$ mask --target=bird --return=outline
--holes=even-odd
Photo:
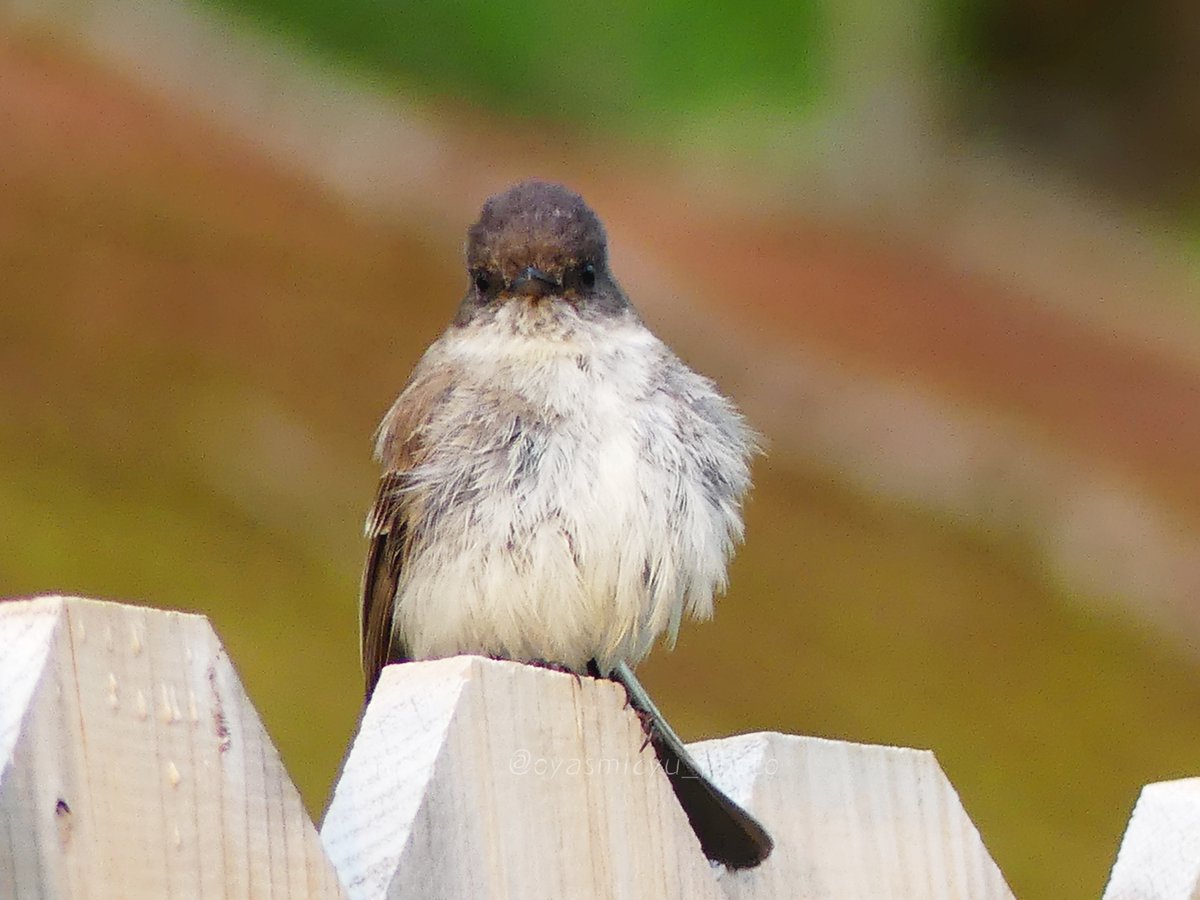
[[[684,616],[707,619],[726,584],[728,562],[744,535],[742,506],[761,439],[711,380],[693,371],[646,326],[610,270],[605,226],[580,195],[558,183],[532,178],[488,199],[467,234],[466,265],[469,283],[452,322],[424,353],[376,432],[375,455],[383,470],[366,526],[368,545],[360,602],[361,652],[368,700],[385,664],[477,653],[621,682],[706,856],[733,869],[752,867],[766,858],[774,844],[764,828],[705,777],[632,672],[660,638],[673,645]]]

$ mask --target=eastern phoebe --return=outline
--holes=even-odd
[[[378,429],[375,454],[385,469],[366,529],[370,542],[360,603],[362,654],[368,697],[385,664],[471,653],[613,678],[624,684],[707,856],[731,867],[754,866],[769,854],[773,842],[759,824],[703,777],[631,672],[661,635],[674,642],[683,614],[706,619],[726,581],[726,564],[743,534],[741,502],[750,485],[748,465],[757,437],[712,382],[689,369],[642,322],[609,270],[604,226],[580,196],[557,184],[528,180],[488,200],[466,243],[469,286],[451,326],[428,349]]]

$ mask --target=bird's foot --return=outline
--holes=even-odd
[[[526,664],[539,668],[572,675],[577,683],[581,683],[582,676],[581,673],[564,664],[559,662],[541,659],[526,661]]]
[[[578,673],[568,666],[559,662],[542,659],[528,660],[527,664],[535,667],[568,674],[573,674],[578,675]]]
[[[639,753],[645,750],[651,743],[656,733],[656,720],[653,714],[647,711],[634,707],[634,711],[640,721],[644,735],[643,743],[639,749]],[[633,704],[627,703],[627,707]]]

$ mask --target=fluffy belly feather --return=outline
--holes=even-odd
[[[510,366],[470,367],[481,376],[462,389],[424,434],[435,451],[412,474],[410,487],[417,511],[404,576],[397,590],[397,625],[412,656],[423,659],[466,652],[520,659],[555,661],[580,671],[594,658],[605,672],[620,659],[636,664],[664,631],[673,637],[685,608],[706,615],[723,574],[729,539],[722,511],[706,499],[698,471],[681,436],[670,399],[656,390],[648,364],[620,366],[623,377],[612,377],[604,360],[625,350],[620,335],[581,363],[577,353],[531,359],[531,353],[486,354],[489,359],[518,360],[520,377]],[[626,338],[645,343],[641,334]]]

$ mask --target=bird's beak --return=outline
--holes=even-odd
[[[561,290],[562,284],[543,270],[530,266],[513,279],[510,288],[510,293],[514,296],[519,296],[531,298],[540,298]]]

